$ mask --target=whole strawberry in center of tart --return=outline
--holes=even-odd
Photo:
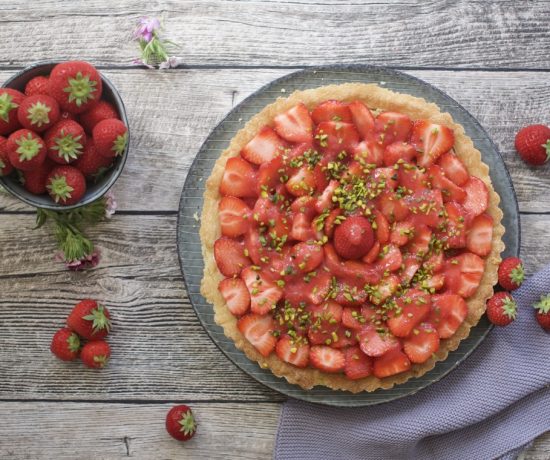
[[[455,151],[454,131],[449,127],[426,119],[414,120],[404,113],[371,109],[359,100],[348,102],[329,100],[309,108],[302,102],[275,116],[270,125],[264,125],[225,165],[219,187],[220,197],[218,211],[221,236],[213,245],[214,259],[223,278],[218,288],[228,310],[236,317],[238,330],[263,358],[275,353],[281,361],[298,368],[313,367],[324,373],[343,373],[347,379],[386,378],[433,359],[442,344],[457,332],[469,314],[467,300],[475,294],[485,271],[485,258],[492,252],[493,218],[488,212],[489,191],[484,180],[471,175]]]
[[[334,233],[334,246],[337,253],[342,257],[346,259],[358,259],[367,254],[374,244],[374,235],[371,224],[366,218],[359,216],[352,216],[347,218],[344,222],[337,227]]]

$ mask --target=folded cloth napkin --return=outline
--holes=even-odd
[[[505,328],[495,328],[473,354],[445,378],[414,395],[392,402],[365,408],[333,408],[291,400],[284,405],[279,424],[274,455],[275,460],[370,459],[436,459],[440,460],[514,458],[536,437],[550,429],[550,336],[536,323],[532,305],[539,300],[541,294],[550,292],[550,264],[513,293],[518,305],[518,317],[513,324]]]

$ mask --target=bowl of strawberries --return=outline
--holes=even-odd
[[[37,63],[24,69],[6,81],[0,91],[0,185],[26,203],[35,207],[52,210],[69,210],[86,205],[102,197],[114,184],[123,170],[128,153],[129,137],[128,121],[122,99],[113,84],[92,65],[83,61]]]

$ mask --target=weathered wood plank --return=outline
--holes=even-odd
[[[261,403],[253,404],[227,403],[194,403],[193,408],[199,424],[197,435],[184,445],[170,438],[164,428],[164,418],[172,404],[116,404],[1,402],[0,407],[0,420],[10,420],[3,427],[0,439],[0,457],[4,459],[75,459],[86,460],[131,458],[140,459],[162,458],[195,459],[246,459],[255,460],[272,458],[273,447],[280,409],[278,404]],[[522,460],[547,460],[550,449],[550,433],[538,438],[535,442],[522,456]]]
[[[181,70],[169,72],[159,72],[139,70],[112,70],[106,72],[120,90],[127,106],[132,130],[132,147],[126,168],[115,188],[121,209],[143,211],[177,210],[181,191],[189,166],[205,138],[234,104],[273,79],[286,74],[288,70],[263,69],[251,70]],[[550,91],[547,74],[534,72],[481,72],[414,71],[410,73],[427,81],[447,92],[470,111],[481,122],[502,152],[513,178],[521,210],[536,212],[550,212],[550,202],[546,197],[550,182],[547,165],[541,168],[529,168],[518,158],[513,145],[515,133],[522,125],[546,121],[550,115]],[[10,210],[27,209],[19,201],[0,196],[0,209]],[[11,72],[1,71],[0,80],[7,78]]]
[[[2,425],[0,440],[0,459],[76,459],[85,460],[134,458],[138,459],[167,458],[190,459],[268,459],[272,457],[275,433],[280,409],[278,404],[198,403],[192,404],[199,426],[195,437],[184,444],[173,439],[165,432],[164,421],[171,404],[96,404],[74,403],[0,403],[0,419],[9,422]]]
[[[186,296],[178,265],[175,242],[175,216],[119,216],[89,232],[101,249],[103,260],[96,269],[86,273],[72,273],[52,261],[53,243],[42,229],[31,233],[32,216],[3,216],[0,225],[1,266],[0,275],[0,399],[46,398],[80,400],[100,398],[106,400],[147,399],[153,401],[172,399],[282,400],[281,396],[263,387],[241,372],[215,347],[201,327]],[[113,346],[112,364],[100,373],[85,369],[78,363],[65,363],[55,360],[49,352],[49,343],[55,330],[62,325],[72,305],[85,296],[102,300],[111,308],[115,318],[114,331],[110,340]],[[532,273],[546,263],[550,237],[550,216],[524,216],[522,253],[528,273]]]
[[[197,319],[186,295],[178,264],[175,242],[175,217],[123,216],[90,232],[102,252],[103,261],[98,269],[86,274],[69,272],[52,260],[54,246],[43,231],[31,232],[32,220],[30,216],[4,216],[0,222],[0,246],[2,250],[0,274],[0,376],[0,399],[36,398],[87,399],[101,398],[106,400],[137,399],[165,400],[170,398],[202,400],[282,400],[281,396],[269,390],[244,374],[225,357],[210,340]],[[80,363],[63,363],[53,358],[48,350],[51,337],[57,328],[62,327],[71,308],[78,300],[88,297],[103,300],[111,309],[114,316],[114,331],[110,340],[113,350],[112,364],[100,373],[83,368]]]
[[[0,3],[3,13],[0,34],[0,65],[18,65],[48,57],[90,59],[105,65],[130,65],[137,54],[137,47],[129,41],[136,21],[143,14],[164,16],[167,36],[181,45],[179,54],[187,65],[298,66],[326,63],[371,63],[398,66],[425,66],[515,68],[550,68],[550,63],[539,58],[548,54],[550,46],[546,20],[550,7],[546,1],[455,2],[450,0],[431,2],[393,1],[383,4],[375,0],[358,0],[342,3],[322,0],[290,1],[186,1],[134,2],[127,0],[114,3],[81,0],[63,4],[46,0],[31,2],[21,1]],[[13,52],[13,38],[17,36],[17,53]],[[32,30],[32,34],[21,33],[22,29]]]

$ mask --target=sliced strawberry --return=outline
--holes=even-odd
[[[470,297],[476,292],[484,272],[484,260],[475,254],[467,252],[453,258],[447,260],[445,270],[445,286],[450,293],[454,293],[466,298]]]
[[[437,331],[440,338],[445,339],[451,337],[458,329],[465,319],[468,313],[468,307],[466,301],[458,295],[452,294],[432,295],[432,310],[428,321],[433,324]]]
[[[444,172],[438,165],[431,165],[428,172],[433,187],[441,190],[444,202],[452,201],[460,203],[464,202],[466,196],[466,192],[445,176]]]
[[[423,264],[426,269],[432,273],[438,273],[444,268],[445,264],[445,257],[443,252],[439,252],[437,253],[432,253],[428,259]]]
[[[277,185],[281,184],[287,174],[287,168],[284,162],[282,155],[278,155],[270,161],[262,164],[258,170],[257,177],[258,195],[263,191],[268,192],[274,189]]]
[[[447,152],[442,155],[439,159],[438,164],[445,173],[447,177],[457,185],[460,186],[464,185],[469,179],[469,175],[467,170],[465,166],[459,158],[455,154],[451,152]]]
[[[435,162],[443,154],[450,150],[454,144],[454,133],[451,129],[444,125],[440,125],[427,120],[417,120],[414,124],[411,137],[411,143],[416,149],[418,153],[418,165],[424,167],[428,167]]]
[[[422,191],[426,189],[430,181],[428,174],[417,168],[413,165],[408,163],[403,163],[399,168],[397,173],[398,177],[398,181],[400,185],[406,189],[414,192],[418,191]]]
[[[375,284],[380,280],[380,275],[378,270],[373,266],[354,261],[341,261],[334,248],[331,244],[324,244],[325,264],[329,271],[335,276],[345,278],[351,281]]]
[[[374,129],[375,121],[374,117],[371,112],[365,104],[358,100],[354,100],[356,101],[351,102],[348,107],[351,112],[352,119],[355,126],[357,130],[363,139],[367,139],[371,138],[374,134]]]
[[[445,273],[439,273],[437,274],[433,274],[420,282],[416,283],[416,286],[426,291],[427,292],[434,293],[438,291],[444,287],[445,281]]]
[[[438,233],[438,237],[447,244],[448,248],[462,248],[466,246],[466,228],[469,218],[462,206],[457,203],[451,202],[445,204],[445,211],[446,217],[442,231]]]
[[[361,274],[355,274],[348,278],[338,281],[336,285],[336,293],[334,300],[345,307],[356,307],[367,301],[368,294],[363,287],[366,282]],[[347,263],[357,265],[359,270],[362,264],[353,261],[345,262]],[[374,276],[379,276],[376,272]],[[353,270],[350,266],[349,270]]]
[[[260,240],[260,236],[258,228],[254,226],[251,226],[248,231],[245,235],[245,246],[246,252],[252,261],[256,265],[261,265],[261,258],[267,254],[266,249],[261,245]]]
[[[339,222],[337,219],[342,216],[342,211],[339,207],[335,209],[331,210],[328,216],[324,222],[324,233],[330,238],[332,238],[335,228]]]
[[[320,245],[311,243],[301,242],[292,247],[291,253],[291,257],[297,270],[304,272],[310,272],[314,270],[323,262],[324,254],[322,247]]]
[[[382,304],[384,301],[393,295],[399,286],[401,280],[395,275],[389,275],[380,281],[377,288],[376,292],[370,296],[370,299],[373,304],[378,305]]]
[[[290,142],[311,142],[313,138],[313,122],[307,108],[303,103],[300,103],[283,113],[278,115],[274,119],[275,131],[284,139]]]
[[[231,237],[236,237],[246,233],[250,225],[251,211],[244,201],[236,197],[226,196],[221,199],[219,203],[219,218],[222,234]]]
[[[274,282],[270,278],[260,271],[256,271],[249,267],[242,270],[241,276],[250,294],[251,302],[251,309],[252,313],[263,315],[275,309],[277,302],[283,297],[283,290]]]
[[[466,246],[468,250],[482,257],[487,256],[491,251],[492,246],[493,224],[493,218],[485,213],[474,218],[467,232],[466,241]]]
[[[402,352],[400,348],[395,348],[382,356],[374,360],[373,371],[373,375],[380,379],[388,377],[410,370],[411,366],[411,362],[405,353]]]
[[[334,206],[332,199],[334,192],[339,185],[339,182],[335,180],[331,180],[320,196],[319,195],[315,204],[315,208],[318,213],[322,213],[324,210],[333,208]]]
[[[372,325],[365,325],[358,334],[359,345],[362,352],[371,357],[377,357],[381,356],[390,350],[399,347],[399,340],[388,331],[380,332]]]
[[[389,241],[390,237],[390,229],[389,224],[387,220],[383,214],[374,208],[373,212],[375,219],[374,218],[373,228],[375,231],[376,238],[381,244],[385,244]]]
[[[313,175],[313,170],[309,168],[309,166],[304,165],[292,174],[286,183],[286,188],[289,193],[297,197],[308,195],[312,194],[316,187],[316,183],[314,173]]]
[[[398,337],[407,337],[417,325],[421,323],[429,314],[431,310],[431,299],[429,295],[417,289],[411,289],[404,295],[396,299],[397,309],[393,311],[387,322],[388,327],[393,334]]]
[[[251,263],[250,259],[244,255],[245,249],[243,244],[234,239],[223,236],[214,242],[214,257],[219,270],[225,277],[231,277],[240,274],[242,269],[249,266]]]
[[[309,362],[309,358],[310,348],[308,344],[301,340],[297,340],[287,335],[283,335],[278,341],[276,345],[275,351],[278,357],[283,361],[300,368],[306,368]]]
[[[376,139],[378,143],[384,146],[387,146],[395,142],[405,142],[408,140],[412,127],[412,121],[407,115],[396,112],[383,112],[377,116],[375,121]]]
[[[276,328],[275,322],[270,316],[266,315],[264,316],[251,313],[240,318],[237,323],[237,326],[239,330],[250,343],[265,357],[269,356],[275,348],[277,340],[274,336],[273,333]]]
[[[238,278],[226,278],[219,283],[218,288],[224,299],[227,307],[233,315],[240,316],[248,312],[250,305],[250,296],[247,288],[244,282]]]
[[[412,279],[420,267],[421,265],[415,253],[404,257],[403,266],[403,270],[401,274],[402,281],[406,283],[410,283]]]
[[[428,227],[424,225],[418,225],[415,230],[414,236],[411,241],[407,246],[408,253],[419,257],[423,257],[427,254],[429,250],[429,246],[432,235],[432,231]]]
[[[348,348],[344,351],[345,355],[345,367],[344,371],[347,377],[352,380],[355,380],[367,377],[371,375],[373,370],[373,364],[372,359],[363,353],[358,346]]]
[[[317,125],[323,122],[339,122],[337,121],[349,123],[353,121],[351,112],[348,104],[337,100],[328,100],[317,105],[311,114],[311,117],[316,125]]]
[[[284,151],[287,147],[286,142],[278,136],[274,130],[268,126],[264,126],[253,139],[248,142],[241,150],[241,154],[243,158],[254,164],[259,165],[271,161],[276,156]]]
[[[310,220],[314,217],[316,213],[315,206],[315,199],[310,196],[297,197],[290,205],[290,210],[294,213],[304,213]]]
[[[335,373],[343,371],[345,367],[345,354],[341,351],[328,346],[316,345],[310,348],[310,363],[316,368],[329,373]]]
[[[384,147],[377,143],[371,140],[363,141],[359,143],[352,149],[353,157],[357,161],[362,165],[371,164],[378,166],[383,166],[384,162]]]
[[[385,191],[377,197],[376,202],[378,208],[390,223],[404,220],[409,214],[409,209],[402,199],[401,199],[393,192]]]
[[[425,225],[434,229],[439,227],[439,225],[443,223],[442,210],[443,212],[443,200],[441,191],[436,189],[432,190],[424,189],[415,192],[411,195],[407,195],[403,200],[410,210],[412,214],[411,217],[416,226]]]
[[[323,270],[315,276],[313,278],[303,289],[305,289],[307,297],[307,301],[317,305],[325,301],[325,300],[329,295],[332,283],[332,278],[331,274]]]
[[[393,228],[390,234],[390,242],[395,245],[400,247],[406,244],[414,237],[415,233],[415,226],[412,220],[407,220],[403,221],[394,224]]]
[[[371,264],[374,263],[377,259],[379,254],[381,245],[379,241],[375,241],[375,242],[370,250],[361,260],[367,264]]]
[[[462,186],[466,193],[466,197],[463,203],[463,206],[465,210],[474,216],[480,215],[487,210],[489,199],[489,193],[486,184],[475,176],[471,176],[469,180]]]
[[[351,329],[355,329],[359,330],[366,324],[367,320],[362,316],[360,308],[354,307],[347,307],[343,309],[342,316],[342,325],[347,328]]]
[[[401,252],[397,246],[390,244],[383,248],[380,254],[383,257],[376,262],[376,266],[380,272],[392,272],[398,270],[402,265],[403,260]]]
[[[334,332],[330,346],[337,349],[343,349],[352,346],[356,346],[358,342],[357,337],[357,331],[346,327],[340,324]]]
[[[416,156],[416,150],[412,145],[405,142],[400,141],[389,144],[384,151],[384,164],[387,166],[392,166],[401,160],[407,163],[411,163]]]
[[[316,233],[312,227],[312,219],[309,215],[305,213],[299,212],[294,215],[292,221],[292,226],[289,234],[291,238],[295,240],[304,242],[316,239]]]
[[[405,353],[412,363],[423,363],[433,356],[434,353],[439,349],[440,339],[437,331],[431,323],[421,323],[418,327],[414,329],[412,334],[408,338],[403,341],[403,348]]]
[[[343,122],[325,121],[318,124],[315,131],[315,140],[323,152],[332,152],[351,151],[359,142],[359,135],[353,124]]]
[[[322,303],[318,305],[311,305],[307,307],[307,311],[311,313],[311,316],[314,320],[318,318],[331,324],[336,324],[341,322],[343,314],[343,310],[342,306],[335,302],[329,300]]]
[[[253,166],[245,160],[239,157],[232,157],[227,161],[220,186],[220,193],[225,196],[246,197],[257,197],[257,181],[255,172]]]
[[[393,168],[387,167],[382,168],[378,168],[374,169],[370,175],[371,179],[379,186],[382,186],[379,184],[383,184],[385,190],[395,190],[398,184],[398,176],[396,172]]]

